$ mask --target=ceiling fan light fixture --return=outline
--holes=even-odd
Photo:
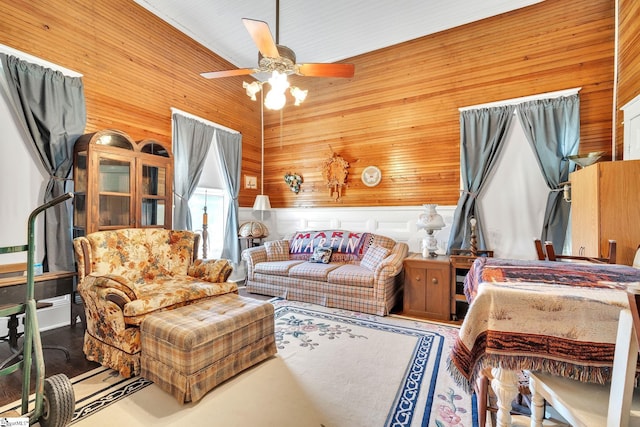
[[[261,89],[261,85],[259,82],[255,81],[251,83],[243,82],[243,88],[245,88],[247,96],[249,96],[250,97],[252,101],[256,101],[256,95]]]
[[[295,106],[299,106],[306,98],[308,93],[308,90],[303,90],[298,87],[294,86],[293,85],[290,89],[290,91],[291,95],[295,98],[295,102],[294,104]]]

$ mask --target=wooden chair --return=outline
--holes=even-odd
[[[542,243],[540,239],[535,239],[534,242],[535,247],[538,258],[538,260],[546,260],[547,258],[545,253],[543,247]]]
[[[640,304],[640,288],[628,290],[629,308],[621,310],[618,327],[611,383],[603,385],[586,383],[545,373],[531,372],[529,382],[532,398],[532,426],[542,426],[544,415],[544,401],[548,403],[573,426],[640,426],[640,390],[634,390],[634,385],[639,348],[638,343],[640,336],[640,319],[637,308]]]
[[[542,243],[539,239],[535,239],[534,243],[539,260],[543,260],[547,259],[551,261],[580,261],[605,264],[616,264],[616,240],[609,240],[609,249],[607,257],[590,257],[584,256],[564,255],[556,254],[552,242],[546,240],[543,250]]]

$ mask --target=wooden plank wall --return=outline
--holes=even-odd
[[[201,78],[199,72],[231,68],[233,66],[130,0],[94,0],[88,1],[66,0],[0,0],[0,43],[76,71],[83,74],[87,107],[87,132],[111,128],[125,131],[135,140],[153,138],[167,143],[171,143],[171,106],[241,132],[243,136],[243,171],[256,176],[260,170],[260,130],[259,105],[245,97],[241,78],[210,80]],[[251,205],[256,195],[247,193],[240,196],[240,205]],[[239,31],[245,30],[239,22]]]
[[[619,109],[640,94],[640,3],[636,0],[620,0],[619,7],[619,27],[618,72],[617,112],[616,125],[616,158],[620,160],[623,158],[624,137],[623,120],[623,112]]]
[[[295,83],[309,90],[308,98],[301,107],[286,106],[283,112],[281,133],[279,113],[267,113],[265,187],[273,206],[325,206],[418,205],[429,202],[450,205],[457,204],[459,183],[459,107],[473,105],[581,86],[581,151],[611,150],[614,25],[614,2],[610,0],[547,0],[542,3],[357,57],[349,61],[356,65],[356,75],[351,79],[299,78]],[[341,202],[334,202],[322,180],[320,166],[333,150],[350,163],[348,185]],[[361,172],[369,165],[379,166],[383,174],[382,182],[375,188],[364,187],[360,179]],[[304,181],[298,194],[289,191],[282,176],[289,171],[302,175]],[[282,41],[295,49],[295,41]]]
[[[265,113],[265,193],[270,196],[273,207],[392,206],[418,205],[428,202],[451,205],[457,203],[459,176],[459,107],[581,86],[581,152],[604,150],[611,153],[614,22],[613,0],[547,0],[539,4],[354,58],[356,76],[351,79],[298,78],[295,83],[310,90],[307,101],[300,107],[286,106],[282,113],[274,112]],[[129,133],[134,139],[150,138],[171,141],[170,106],[238,130],[243,134],[243,175],[260,176],[260,134],[259,105],[245,97],[241,77],[206,81],[198,76],[201,71],[228,69],[231,65],[129,0],[94,0],[88,3],[70,0],[0,0],[0,42],[82,73],[84,77],[88,114],[87,132],[112,127]],[[348,185],[340,202],[333,202],[321,178],[320,165],[334,150],[351,163]],[[364,187],[359,176],[368,165],[379,166],[384,176],[379,187]],[[283,177],[287,171],[301,174],[304,179],[299,195],[289,191]],[[259,190],[241,190],[239,206],[251,206]],[[621,0],[623,8],[632,8],[625,28],[638,26],[628,20],[638,12],[633,0]],[[637,78],[623,79],[619,80],[629,88]],[[626,46],[629,62],[638,55]],[[283,41],[295,50],[295,41]]]

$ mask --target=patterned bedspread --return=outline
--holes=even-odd
[[[514,370],[538,370],[566,376],[583,381],[602,383],[610,379],[619,311],[629,306],[624,287],[633,282],[640,282],[640,270],[626,266],[540,261],[528,261],[481,257],[475,261],[465,281],[465,293],[470,305],[449,361],[449,370],[459,383],[470,390],[481,370],[487,367],[498,367]]]

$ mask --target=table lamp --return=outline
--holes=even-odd
[[[422,254],[424,258],[430,256],[434,257],[438,254],[436,252],[438,248],[437,244],[437,240],[435,237],[435,232],[440,230],[445,227],[445,224],[442,216],[436,211],[437,204],[423,204],[424,208],[426,209],[426,213],[421,214],[417,223],[417,230],[424,229],[427,234],[422,243]]]

